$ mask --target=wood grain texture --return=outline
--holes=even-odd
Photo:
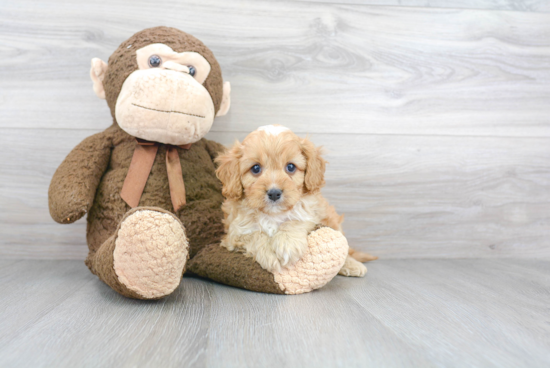
[[[4,346],[27,328],[45,316],[79,290],[92,281],[93,275],[83,272],[83,262],[70,262],[56,261],[28,263],[24,261],[3,261],[0,266],[0,292],[2,296],[0,300],[0,346]]]
[[[373,253],[383,258],[495,257],[550,258],[550,248],[547,241],[550,235],[550,138],[523,138],[390,136],[310,134],[310,138],[315,144],[324,146],[329,164],[326,175],[327,185],[323,192],[340,213],[345,213],[344,229],[351,246]],[[53,173],[68,151],[94,131],[76,130],[6,130],[0,142],[9,154],[6,161],[0,165],[0,205],[13,210],[0,213],[0,229],[3,235],[0,241],[0,253],[5,257],[83,259],[87,253],[85,242],[85,220],[69,225],[57,224],[50,218],[47,205],[47,190]],[[246,136],[244,132],[232,136],[228,133],[211,133],[208,137],[227,145]]]
[[[550,136],[550,57],[550,25],[548,14],[541,13],[342,5],[301,2],[243,1],[236,2],[216,0],[187,1],[165,0],[159,2],[115,0],[73,3],[56,0],[44,1],[24,0],[2,4],[2,25],[0,29],[0,127],[100,129],[110,124],[111,119],[105,104],[93,95],[88,73],[92,56],[106,59],[121,42],[142,28],[163,24],[178,27],[197,36],[210,46],[219,59],[226,79],[232,82],[233,106],[230,114],[219,121],[214,131],[249,131],[261,124],[283,123],[300,132],[509,136]]]
[[[0,270],[4,312],[0,314],[0,366],[95,367],[99,366],[188,367],[366,367],[442,367],[544,367],[550,365],[550,326],[548,322],[548,303],[550,299],[550,265],[547,260],[388,260],[369,263],[369,272],[364,279],[337,277],[322,290],[299,296],[267,295],[240,290],[199,279],[185,278],[174,294],[164,300],[149,302],[122,298],[92,275],[80,261],[3,261]]]
[[[315,144],[324,146],[329,163],[326,176],[327,184],[323,192],[340,213],[345,213],[344,229],[351,246],[373,253],[383,258],[493,257],[550,258],[547,240],[550,236],[550,139],[473,137],[336,135],[311,134],[310,138]],[[52,174],[66,154],[83,139],[95,131],[75,130],[37,130],[6,129],[0,139],[0,145],[5,148],[6,160],[0,164],[0,206],[13,210],[0,212],[0,253],[5,257],[83,259],[87,253],[85,242],[85,220],[69,225],[58,225],[50,218],[47,205],[47,191]],[[207,137],[228,145],[247,134],[243,132],[235,135],[227,133],[210,133]]]
[[[403,7],[416,7],[469,9],[501,10],[529,12],[550,12],[550,2],[543,0],[455,0],[451,1],[447,0],[297,0],[318,3],[347,4],[362,5],[396,6]]]
[[[329,163],[327,171],[327,185],[323,192],[340,213],[345,213],[344,230],[351,246],[387,258],[492,257],[550,257],[550,217],[550,139],[530,139],[474,137],[434,137],[343,135],[310,134],[310,139],[318,145],[324,145]],[[226,144],[231,142],[227,134],[214,133],[211,137]]]

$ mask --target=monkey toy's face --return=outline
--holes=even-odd
[[[91,77],[94,83],[94,90],[98,96],[107,99],[117,123],[125,131],[131,135],[146,140],[175,145],[184,145],[198,141],[210,130],[215,116],[224,115],[229,108],[230,87],[228,82],[222,85],[219,66],[208,49],[195,38],[175,29],[163,27],[158,27],[140,32],[121,45],[109,60],[109,65],[98,59],[92,59]],[[147,37],[137,37],[144,32]],[[131,60],[120,60],[128,57]]]
[[[195,52],[188,52],[176,53],[169,46],[162,44],[151,44],[136,51],[137,64],[139,69],[135,71],[125,80],[116,103],[116,119],[120,127],[131,135],[148,140],[177,145],[196,142],[204,136],[210,130],[215,114],[213,102],[209,92],[202,86],[211,69],[210,65],[203,56]]]

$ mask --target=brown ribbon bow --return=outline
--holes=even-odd
[[[120,194],[123,200],[132,208],[137,207],[141,197],[156,156],[160,143],[147,141],[137,138],[137,143],[128,172],[126,177]],[[175,211],[176,211],[186,204],[186,196],[180,161],[177,147],[185,149],[189,149],[191,144],[176,146],[166,144],[166,159],[167,173],[169,184],[171,200]]]

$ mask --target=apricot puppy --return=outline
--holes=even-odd
[[[219,164],[216,174],[223,184],[222,192],[226,199],[221,207],[225,215],[224,224],[226,234],[222,241],[221,245],[232,251],[242,252],[252,257],[265,269],[271,272],[280,271],[282,267],[291,266],[300,259],[308,247],[307,235],[318,226],[327,226],[340,232],[343,219],[321,194],[320,190],[325,183],[324,176],[326,161],[321,157],[320,148],[316,147],[307,139],[300,138],[288,129],[279,125],[271,125],[259,128],[247,136],[242,143],[236,142],[234,146],[216,159]],[[363,277],[368,270],[360,261],[372,260],[377,258],[364,253],[351,250],[339,275]]]

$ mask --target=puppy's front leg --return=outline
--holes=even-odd
[[[258,231],[253,233],[243,234],[237,234],[231,233],[222,239],[221,246],[226,248],[230,251],[242,252],[251,257],[264,269],[271,272],[279,271],[281,267],[280,263],[275,253],[272,249],[271,244],[272,238],[265,233]]]
[[[254,234],[252,242],[248,243],[247,248],[247,254],[253,257],[255,260],[261,267],[270,272],[279,272],[281,269],[281,264],[279,259],[277,255],[272,246],[273,238],[262,232],[256,232]]]
[[[272,237],[271,246],[277,257],[281,266],[290,266],[297,262],[301,258],[308,247],[307,234],[314,228],[315,224],[304,221],[289,221],[282,224],[279,228],[278,232]]]
[[[284,242],[285,240],[282,236],[272,237],[261,231],[251,233],[234,235],[232,234],[227,235],[221,242],[221,246],[226,248],[230,251],[242,252],[251,257],[264,269],[270,272],[277,272],[281,271],[282,265],[281,259],[284,259],[284,255],[279,255],[275,244],[280,241]]]

